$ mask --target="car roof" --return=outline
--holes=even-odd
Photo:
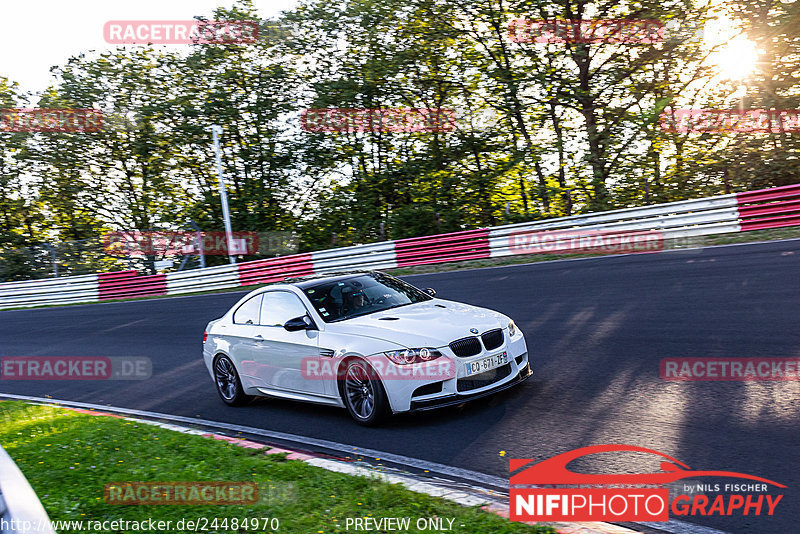
[[[377,271],[373,271],[363,270],[361,271],[335,272],[331,273],[293,278],[287,278],[282,283],[292,285],[301,289],[305,289],[326,282],[333,282],[352,278],[356,276],[376,274],[384,274]]]

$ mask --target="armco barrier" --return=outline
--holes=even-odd
[[[239,271],[239,265],[223,265],[201,269],[197,269],[186,271],[174,272],[166,274],[167,294],[177,294],[234,288],[240,286]]]
[[[389,269],[397,267],[394,241],[345,247],[336,249],[313,252],[312,256],[314,272],[319,273],[333,272],[345,269]]]
[[[762,190],[633,208],[514,224],[497,227],[353,246],[161,275],[140,276],[134,271],[128,271],[33,281],[0,283],[0,309],[51,304],[62,304],[156,295],[189,293],[280,281],[284,278],[355,269],[382,269],[487,258],[534,252],[535,247],[514,247],[514,236],[546,232],[562,232],[570,235],[625,234],[656,233],[659,240],[800,225],[800,184]]]
[[[34,280],[0,283],[0,309],[7,308],[59,304],[67,304],[83,302],[92,302],[98,300],[98,274],[87,275],[41,280]]]
[[[248,285],[273,282],[289,277],[296,277],[309,275],[314,273],[312,254],[308,253],[240,263],[238,266],[240,285]]]
[[[764,190],[746,192],[737,194],[738,208],[741,220],[742,231],[793,226],[800,225],[800,185],[790,185]]]
[[[167,294],[166,276],[163,274],[141,276],[134,270],[98,274],[98,288],[99,300],[103,300],[127,298],[132,298],[144,296],[154,296]]]
[[[490,257],[489,244],[489,229],[479,229],[475,230],[397,240],[395,242],[396,261],[398,267],[478,259]]]
[[[575,232],[581,229],[596,231],[620,233],[627,232],[657,231],[666,239],[740,231],[738,220],[737,201],[733,194],[701,199],[676,202],[637,208],[630,208],[599,213],[566,217],[494,227],[490,231],[490,246],[492,258],[519,253],[514,250],[510,237],[521,232],[542,232],[546,231]]]

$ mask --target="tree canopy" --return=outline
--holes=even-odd
[[[250,0],[239,0],[234,7],[203,15],[216,20],[252,20],[259,24],[259,39],[251,43],[185,45],[185,50],[145,45],[127,45],[102,53],[88,51],[55,68],[58,82],[39,95],[30,95],[10,80],[0,77],[0,108],[94,108],[103,111],[103,130],[82,133],[16,132],[0,128],[0,252],[46,243],[93,239],[116,229],[185,229],[190,220],[206,231],[223,228],[210,125],[223,126],[222,154],[234,231],[295,231],[304,251],[705,196],[799,182],[798,131],[678,131],[663,127],[664,119],[680,108],[800,110],[800,4],[739,0],[703,5],[687,0],[592,1],[468,0],[308,0],[274,20],[260,20]],[[321,108],[453,110],[454,123],[439,131],[305,131],[300,122],[304,110]],[[517,21],[614,20],[659,22],[663,32],[652,42],[622,42],[573,39],[520,39],[514,28]],[[732,39],[745,39],[759,54],[753,71],[737,78],[726,76],[721,56]],[[709,28],[724,19],[729,36],[712,40]]]

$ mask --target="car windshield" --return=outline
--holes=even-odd
[[[332,281],[324,281],[304,289],[305,294],[325,322],[336,322],[409,304],[430,300],[432,297],[420,290],[396,278],[380,273],[370,273]]]

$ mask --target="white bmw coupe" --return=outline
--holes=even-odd
[[[244,404],[259,395],[345,407],[358,424],[374,425],[390,413],[425,410],[458,404],[508,388],[532,376],[525,338],[510,318],[492,310],[436,298],[434,289],[421,290],[401,280],[380,272],[358,272],[294,279],[264,287],[247,294],[222,317],[209,323],[204,334],[203,358],[222,400],[231,406]]]

